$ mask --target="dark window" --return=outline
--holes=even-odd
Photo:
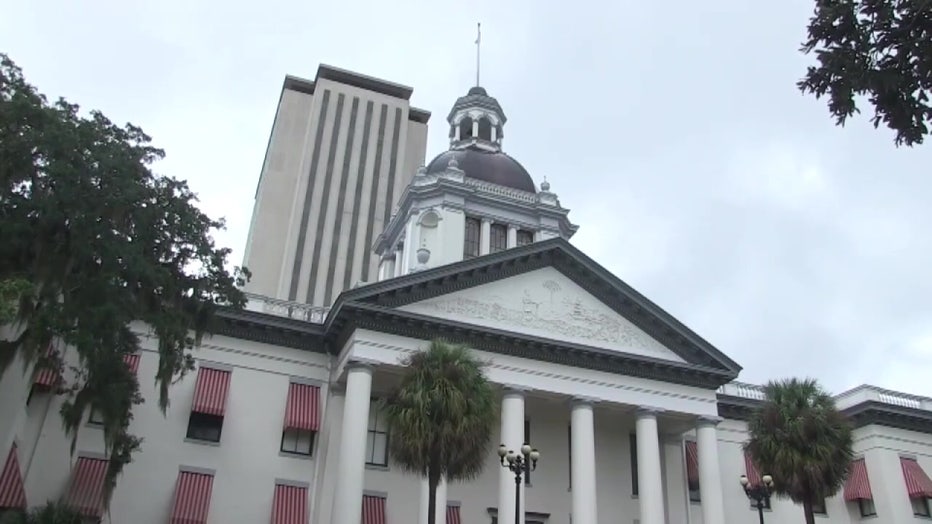
[[[568,432],[567,430],[568,440],[568,446],[569,480],[569,489],[572,489],[572,426],[568,426]]]
[[[493,253],[502,251],[507,248],[507,226],[500,224],[492,224],[490,228],[490,252]]]
[[[220,442],[223,423],[223,417],[221,416],[195,412],[191,412],[186,437],[190,439],[199,440],[210,442]]]
[[[859,499],[858,504],[861,517],[876,516],[876,511],[875,506],[873,500],[869,499]]]
[[[813,502],[812,506],[813,514],[822,515],[827,515],[826,505],[824,497],[823,499]]]
[[[771,503],[769,499],[764,499],[763,502],[763,508],[769,510],[771,509]],[[756,510],[757,506],[757,502],[752,500],[750,503],[751,508]]]
[[[480,220],[472,217],[466,217],[465,228],[464,258],[471,258],[479,255],[480,247]]]
[[[913,510],[913,514],[916,516],[920,516],[927,517],[931,516],[930,511],[928,499],[923,497],[916,498],[911,498],[911,502]]]
[[[478,138],[489,141],[491,141],[491,131],[492,127],[490,121],[486,118],[482,118],[479,120],[478,131]]]
[[[632,495],[638,495],[639,491],[638,480],[637,446],[637,441],[636,434],[633,433],[629,435],[629,442],[631,462],[632,488]]]
[[[387,423],[383,414],[378,411],[377,404],[373,403],[370,407],[367,441],[366,464],[380,466],[387,466],[388,462],[388,434]]]
[[[283,452],[309,456],[312,454],[312,451],[315,433],[309,430],[287,429],[283,432],[280,450]]]
[[[466,116],[461,122],[459,126],[460,128],[460,139],[464,140],[472,137],[473,123],[472,119]]]
[[[531,484],[531,474],[529,461],[525,463],[524,480],[524,484],[530,486]],[[524,427],[524,444],[530,443],[530,424],[529,420],[525,420]]]
[[[525,230],[517,230],[516,246],[522,246],[527,245],[533,243],[533,232]]]
[[[88,419],[88,423],[94,425],[101,425],[104,423],[102,415],[99,409],[92,406],[89,415]]]

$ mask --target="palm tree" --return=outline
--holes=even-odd
[[[761,472],[770,474],[774,479],[774,491],[776,495],[790,498],[794,503],[802,504],[807,524],[814,524],[813,504],[833,495],[844,485],[850,463],[853,457],[851,428],[847,420],[836,408],[833,398],[813,380],[788,379],[764,385],[766,401],[762,408],[754,414],[749,422],[750,440],[745,446]]]
[[[81,514],[75,511],[63,503],[57,503],[49,502],[45,506],[34,508],[27,513],[11,513],[0,517],[0,524],[81,524],[85,521]]]
[[[474,357],[468,348],[436,340],[431,342],[427,350],[415,353],[404,359],[405,371],[399,385],[383,406],[390,436],[390,458],[404,470],[427,478],[429,486],[428,523],[435,524],[436,504],[436,489],[442,478],[452,481],[463,481],[477,478],[487,461],[496,414],[495,394],[484,374],[485,364]]]

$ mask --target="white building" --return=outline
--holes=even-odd
[[[15,362],[0,380],[0,448],[5,460],[0,481],[0,508],[35,505],[61,497],[85,511],[89,518],[115,523],[409,524],[426,521],[425,482],[400,472],[387,458],[388,432],[373,403],[397,382],[400,358],[438,337],[467,344],[489,362],[488,375],[501,392],[501,421],[496,438],[514,450],[527,440],[543,454],[537,469],[522,483],[519,513],[524,524],[652,524],[749,523],[758,518],[737,480],[745,473],[753,482],[761,477],[742,452],[747,416],[763,398],[759,387],[737,382],[740,366],[567,242],[577,228],[546,182],[537,191],[528,172],[501,150],[505,116],[497,101],[478,86],[457,101],[449,115],[451,147],[418,172],[402,193],[397,211],[374,243],[381,280],[341,293],[330,309],[253,295],[247,311],[223,312],[220,330],[197,351],[198,369],[172,388],[168,415],[160,414],[152,381],[157,364],[156,341],[146,337],[141,355],[127,362],[138,370],[147,402],[137,408],[131,431],[145,437],[142,450],[120,478],[108,514],[100,508],[102,434],[90,415],[71,456],[57,412],[61,401],[44,390],[53,376],[41,370],[27,379]],[[863,385],[836,398],[855,426],[856,461],[847,488],[824,503],[819,521],[903,523],[928,519],[932,483],[923,471],[932,468],[932,400]],[[495,447],[479,480],[440,487],[437,522],[475,524],[511,520],[516,508],[514,476],[499,465]],[[801,523],[802,507],[775,498],[766,513],[767,523]]]

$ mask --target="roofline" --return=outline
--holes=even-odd
[[[359,88],[402,99],[409,100],[413,92],[413,88],[326,65],[321,63],[314,81],[292,75],[286,75],[282,90],[290,90],[310,95],[314,94],[317,82],[322,78]],[[417,107],[409,106],[408,120],[426,125],[431,117],[431,112]]]
[[[423,109],[418,108],[411,106],[413,107],[409,107],[409,120],[412,121],[424,124],[427,124],[431,116],[431,112]]]

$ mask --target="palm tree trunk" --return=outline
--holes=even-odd
[[[813,509],[811,500],[808,499],[803,502],[804,516],[805,514],[806,524],[815,524]]]
[[[428,477],[428,487],[429,491],[428,496],[428,513],[427,524],[436,524],[436,491],[439,484],[439,476],[429,472]]]

